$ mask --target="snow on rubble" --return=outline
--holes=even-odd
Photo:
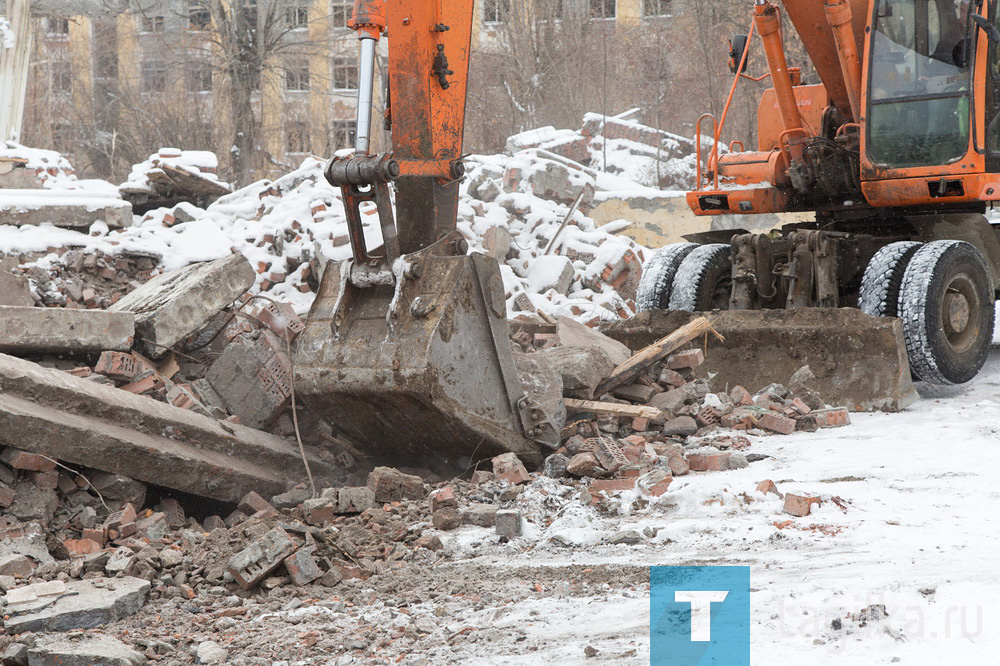
[[[590,324],[629,317],[635,312],[634,298],[642,268],[650,250],[616,233],[630,225],[625,219],[599,227],[586,213],[604,198],[626,192],[633,196],[686,187],[693,174],[691,141],[626,120],[589,114],[580,130],[539,129],[510,138],[511,154],[468,157],[458,212],[458,228],[469,242],[469,251],[490,254],[500,262],[510,317],[540,311],[553,316],[566,315]],[[72,299],[58,283],[67,250],[98,255],[108,267],[120,258],[151,257],[156,263],[153,274],[237,252],[245,255],[258,272],[253,292],[291,303],[300,315],[309,310],[324,264],[352,257],[340,192],[323,178],[324,160],[309,156],[299,168],[275,180],[260,180],[201,207],[185,201],[147,211],[142,196],[155,189],[150,180],[164,170],[181,170],[225,187],[215,174],[217,159],[211,152],[162,149],[133,170],[119,191],[139,212],[130,228],[116,230],[99,223],[83,230],[50,226],[0,227],[0,251],[8,254],[47,252],[21,269],[43,268],[57,283],[46,288],[46,305],[65,305]],[[60,167],[59,176],[41,184],[52,194],[61,189],[106,194],[113,186],[103,181],[78,181],[64,158],[50,151],[33,151],[31,159]],[[362,210],[369,247],[381,242],[374,206]]]

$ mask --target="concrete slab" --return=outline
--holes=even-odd
[[[285,490],[287,481],[306,477],[298,448],[285,439],[240,425],[224,423],[196,413],[109,386],[99,384],[0,353],[0,444],[73,462],[155,484],[224,501],[235,502],[252,490],[269,497]],[[310,463],[317,477],[330,476],[330,466],[311,456]]]
[[[0,270],[0,306],[10,306],[33,307],[35,303],[31,295],[28,281],[25,277],[11,273],[7,271]]]
[[[190,265],[182,269],[158,276],[119,300],[108,310],[119,313],[135,313],[136,333],[147,353],[156,358],[163,356],[172,347],[202,327],[224,308],[232,303],[253,285],[256,273],[246,258],[238,253],[214,261]]]
[[[61,636],[61,635],[41,637],[28,652],[28,666],[137,666],[148,663],[146,657],[113,636],[101,635]]]
[[[58,308],[0,306],[0,352],[18,354],[44,353],[61,354],[79,354],[106,351],[130,351],[135,331],[135,317],[129,312],[113,312],[98,310],[82,310]]]
[[[0,223],[16,226],[49,224],[64,228],[87,229],[99,219],[113,229],[130,226],[132,222],[132,206],[127,201],[110,197],[89,195],[73,190],[0,189]]]
[[[6,608],[5,628],[8,634],[17,634],[29,631],[67,631],[75,629],[87,629],[113,622],[136,613],[146,602],[151,586],[149,581],[131,577],[111,579],[92,579],[67,583],[67,592],[57,597],[43,597],[34,602]]]

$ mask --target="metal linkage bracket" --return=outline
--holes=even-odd
[[[383,260],[390,266],[400,255],[400,249],[388,185],[400,175],[399,165],[389,153],[375,156],[352,156],[332,159],[326,168],[325,176],[330,185],[341,187],[353,257],[357,263],[370,264]],[[384,256],[371,256],[365,242],[360,206],[367,202],[375,203],[383,239]]]

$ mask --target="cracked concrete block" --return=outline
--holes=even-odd
[[[19,354],[38,353],[65,354],[77,354],[106,351],[127,351],[131,349],[135,330],[133,313],[56,308],[0,306],[0,352]]]
[[[135,315],[136,333],[147,353],[155,358],[162,357],[168,350],[205,325],[221,310],[232,303],[254,284],[255,274],[252,265],[240,254],[234,254],[214,261],[190,265],[185,268],[158,276],[124,297],[108,309],[114,312],[129,312]]]
[[[113,636],[105,635],[91,635],[69,636],[57,635],[40,637],[33,647],[28,650],[28,666],[139,666],[147,663],[146,657]]]
[[[29,631],[65,631],[91,628],[116,621],[136,613],[145,604],[151,585],[149,581],[131,577],[113,579],[92,579],[67,583],[67,594],[57,597],[43,597],[34,602],[22,605],[15,609],[8,608],[5,627],[8,634],[17,634]]]

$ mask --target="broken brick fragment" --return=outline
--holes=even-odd
[[[817,496],[811,496],[788,493],[784,497],[784,511],[789,514],[798,517],[804,517],[810,515],[812,504],[821,505],[821,498]]]
[[[758,425],[762,428],[769,431],[785,435],[792,434],[796,429],[796,424],[795,420],[772,412],[768,412],[761,415],[758,420]]]
[[[514,453],[507,453],[494,457],[492,460],[494,474],[499,481],[506,481],[512,485],[517,485],[531,481],[530,476],[524,466]]]

